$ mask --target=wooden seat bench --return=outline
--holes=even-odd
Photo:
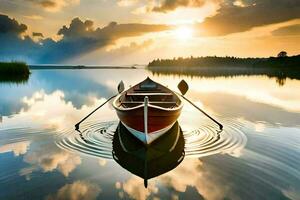
[[[165,101],[167,102],[155,101],[150,101],[149,104],[151,105],[160,106],[166,108],[172,108],[176,106],[177,104],[177,102],[171,102]],[[126,108],[130,107],[139,106],[137,105],[142,105],[145,103],[142,101],[131,101],[133,102],[127,101],[123,101],[125,102],[121,102],[121,105]]]
[[[174,94],[170,93],[126,93],[127,96],[171,96]]]
[[[169,102],[165,101],[167,102],[155,101],[149,101],[149,104],[175,104],[178,102]],[[120,103],[129,104],[142,104],[145,102],[141,101],[125,101]]]

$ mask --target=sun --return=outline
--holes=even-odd
[[[174,33],[175,33],[175,37],[181,40],[187,40],[191,38],[192,38],[193,34],[193,30],[191,28],[187,27],[180,27],[176,29]]]

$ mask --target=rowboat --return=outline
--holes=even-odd
[[[182,110],[183,104],[178,95],[166,87],[152,80],[148,76],[148,78],[127,90],[120,93],[114,100],[113,105],[121,122],[128,130],[132,134],[142,142],[147,145],[151,144],[155,140],[170,130],[177,120]]]
[[[164,86],[152,80],[148,76],[148,78],[136,85],[124,91],[124,84],[122,80],[118,86],[118,94],[112,96],[86,116],[75,125],[75,130],[80,133],[80,124],[107,103],[114,99],[113,105],[121,122],[134,136],[147,145],[151,144],[155,140],[167,132],[175,123],[181,112],[183,104],[180,98],[181,96],[182,98],[189,103],[219,126],[220,131],[222,131],[224,126],[195,104],[190,100],[184,96],[189,88],[188,84],[182,79],[177,86],[181,93],[179,97],[176,93]]]
[[[113,137],[113,149],[112,154],[115,161],[121,166],[130,172],[144,179],[144,184],[147,188],[147,181],[152,178],[159,176],[177,167],[181,163],[185,156],[184,147],[185,143],[182,131],[177,121],[167,133],[163,135],[160,139],[153,142],[150,147],[145,147],[144,143],[137,142],[135,137],[128,131],[122,123],[119,123],[116,132]]]

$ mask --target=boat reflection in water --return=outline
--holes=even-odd
[[[179,165],[184,158],[184,145],[185,145],[183,133],[177,121],[170,130],[160,138],[152,143],[151,146],[146,147],[143,143],[136,138],[120,123],[113,138],[113,150],[112,154],[115,161],[124,168],[136,175],[144,179],[144,186],[147,187],[147,181],[152,178],[163,174],[173,169]]]

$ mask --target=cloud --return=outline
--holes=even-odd
[[[139,2],[144,2],[143,6],[137,8],[131,13],[136,14],[140,14],[148,12],[168,13],[169,12],[174,11],[179,8],[198,8],[204,6],[206,2],[210,2],[212,1],[204,0],[159,0],[155,1],[151,0],[142,1],[134,0],[120,0],[118,3],[119,6],[131,6],[136,4]],[[213,0],[213,2],[218,1],[220,0]]]
[[[216,15],[206,18],[203,23],[200,23],[198,27],[201,35],[212,36],[221,36],[230,34],[235,33],[247,31],[253,28],[266,25],[283,22],[294,19],[300,18],[300,0],[284,0],[286,1],[278,0],[257,0],[239,1],[242,3],[238,4],[228,0],[221,3]]]
[[[156,196],[164,196],[167,188],[168,194],[162,199],[172,199],[169,197],[179,197],[179,199],[203,199],[215,200],[228,199],[263,199],[265,195],[278,197],[278,199],[284,199],[288,198],[295,199],[299,196],[299,188],[296,181],[288,181],[284,183],[278,180],[286,180],[286,176],[293,174],[287,165],[277,160],[269,163],[268,173],[264,173],[265,159],[272,159],[268,156],[264,156],[255,151],[249,150],[245,158],[237,159],[229,156],[219,155],[212,156],[200,159],[195,159],[187,158],[177,167],[171,171],[148,181],[151,188],[143,188],[142,179],[133,175],[123,183],[119,182],[115,182],[115,188],[121,192],[128,194],[129,197],[135,199],[151,199]],[[249,188],[253,188],[257,188],[257,190],[249,192]],[[268,143],[265,141],[261,141],[260,146]],[[246,181],[246,188],[240,185]],[[280,163],[283,167],[278,169]],[[266,182],[270,184],[265,188]],[[220,162],[223,163],[220,169]],[[257,173],[257,177],[252,175]],[[276,174],[271,177],[270,174]],[[244,161],[247,157],[247,162]]]
[[[130,198],[138,200],[143,200],[147,199],[153,192],[154,194],[158,193],[158,187],[156,187],[155,183],[151,182],[149,182],[149,184],[147,188],[145,188],[143,183],[143,179],[140,178],[136,176],[133,176],[125,182],[123,183],[117,182],[115,185],[116,189],[120,189],[126,193],[130,196]]]
[[[39,43],[34,42],[29,36],[19,37],[26,31],[27,26],[23,24],[19,24],[16,20],[12,19],[4,15],[0,15],[0,23],[1,27],[0,32],[0,41],[1,45],[0,54],[0,59],[9,60],[13,59],[18,60],[24,60],[31,63],[58,63],[63,62],[80,55],[85,54],[108,45],[114,44],[116,40],[123,38],[140,36],[147,33],[165,31],[171,29],[171,27],[166,25],[129,23],[131,24],[119,24],[113,21],[103,28],[99,28],[94,27],[94,22],[90,20],[83,21],[78,18],[74,18],[71,22],[69,26],[64,26],[58,31],[58,35],[62,36],[61,40],[57,41],[47,38],[39,41]]]
[[[5,118],[5,128],[16,127],[26,127],[29,121],[31,122],[31,127],[55,130],[62,130],[67,128],[71,125],[79,121],[82,116],[86,113],[93,109],[98,105],[104,102],[107,99],[103,98],[97,97],[98,95],[89,91],[85,93],[86,97],[78,108],[74,107],[73,103],[69,100],[66,99],[66,95],[63,91],[57,90],[53,91],[48,94],[42,90],[35,92],[30,96],[26,96],[18,100],[22,102],[22,107],[15,116]],[[107,106],[102,109],[102,115],[103,113],[109,114],[113,112],[109,106]],[[101,119],[108,119],[107,115],[102,116],[95,114]],[[52,107],[55,105],[55,109],[44,109]],[[80,98],[81,97],[74,92],[76,97]],[[97,88],[101,88],[101,84],[100,86]],[[92,74],[89,76],[93,76]]]
[[[80,0],[26,0],[29,1],[32,3],[41,7],[47,11],[51,12],[55,12],[59,11],[63,8],[68,6],[73,5],[79,4]]]
[[[33,20],[41,20],[45,18],[39,15],[27,15],[23,17],[25,17],[25,18]]]
[[[71,22],[70,27],[64,26],[58,31],[58,35],[61,35],[65,37],[66,38],[75,38],[84,36],[88,37],[88,36],[92,37],[91,33],[92,34],[94,30],[93,25],[93,21],[89,20],[87,20],[84,22],[82,21],[78,18],[74,18]]]
[[[44,37],[42,33],[38,32],[33,32],[32,35],[34,37]]]
[[[224,197],[232,197],[229,199],[237,199],[232,191],[231,186],[227,179],[225,180],[214,174],[218,174],[214,169],[209,166],[205,165],[201,160],[195,159],[185,159],[177,168],[169,172],[158,177],[156,177],[156,181],[152,180],[148,181],[148,188],[143,187],[143,179],[133,176],[124,183],[117,182],[115,185],[116,189],[120,190],[125,193],[129,195],[130,198],[143,200],[147,199],[155,194],[160,195],[159,188],[170,188],[169,191],[170,191],[169,195],[175,198],[178,194],[187,192],[188,187],[194,187],[197,191],[200,197],[205,197],[202,199],[208,199],[215,200],[224,199]]]
[[[15,19],[11,19],[7,16],[5,15],[1,15],[0,13],[0,34],[10,34],[19,35],[23,33],[27,30],[27,26],[24,24],[19,24]]]
[[[158,5],[160,6],[154,6],[152,9],[152,11],[157,12],[161,12],[165,13],[171,11],[172,11],[180,7],[201,7],[205,4],[205,0],[165,0]]]
[[[127,24],[119,24],[116,22],[111,22],[106,26],[102,28],[93,28],[93,21],[89,20],[83,21],[78,18],[74,18],[71,23],[69,27],[64,26],[58,31],[58,35],[62,35],[63,39],[59,42],[68,42],[73,40],[84,39],[87,41],[89,40],[97,43],[101,45],[109,43],[113,43],[116,40],[125,37],[130,37],[139,36],[151,32],[157,32],[164,31],[170,29],[170,27],[166,25],[142,24],[135,23]]]
[[[270,184],[268,188],[260,187],[260,185],[266,185],[263,180],[268,181],[268,176],[263,176],[253,177],[254,171],[258,174],[262,173],[257,168],[227,157],[222,159],[220,155],[219,157],[208,157],[205,159],[200,160],[194,159],[186,159],[175,169],[166,174],[158,177],[160,184],[166,187],[171,188],[180,195],[180,193],[187,193],[189,188],[192,187],[197,191],[199,195],[198,199],[220,200],[223,199],[263,199],[266,193],[270,196],[275,195],[280,199],[285,199],[283,194],[280,193],[281,185],[274,182],[274,184]],[[241,180],[247,180],[247,184],[248,188],[241,187]],[[258,189],[249,193],[249,188],[252,188],[256,186]],[[245,173],[239,176],[235,173],[239,170]],[[222,166],[220,169],[219,163],[222,162]],[[257,166],[263,164],[258,162]]]
[[[92,200],[96,199],[100,192],[101,192],[101,188],[97,185],[86,181],[77,181],[71,184],[67,184],[58,190],[58,192],[54,195],[50,195],[45,199],[50,200]]]
[[[118,6],[122,7],[126,7],[134,5],[140,1],[138,0],[117,0],[117,2]]]
[[[21,141],[23,142],[18,142],[14,143],[6,144],[2,146],[0,146],[0,154],[3,153],[9,152],[13,152],[15,156],[17,156],[22,155],[26,153],[30,145],[30,141]]]
[[[215,176],[211,169],[206,167],[201,160],[193,159],[185,159],[182,164],[178,166],[175,170],[171,171],[168,173],[163,175],[158,178],[163,185],[173,188],[176,192],[185,192],[189,186],[193,187],[197,190],[200,195],[204,197],[204,199],[216,200],[220,199],[224,199],[224,197],[230,197],[230,184],[228,183],[224,184],[224,180],[219,179],[219,177]],[[236,199],[234,198],[228,198],[231,199]]]
[[[34,56],[35,52],[37,52],[39,48],[39,45],[34,42],[29,36],[22,36],[24,35],[26,30],[27,30],[27,26],[24,24],[18,22],[14,19],[12,19],[5,15],[0,14],[0,42],[1,46],[0,51],[0,59],[5,60],[12,60],[10,59],[18,60],[22,60]]]
[[[117,24],[116,22],[112,22],[103,28],[93,28],[93,21],[90,20],[82,21],[78,18],[72,20],[70,27],[64,26],[58,31],[58,35],[62,35],[62,40],[55,42],[52,40],[43,40],[43,46],[47,47],[39,59],[39,62],[57,62],[64,61],[82,54],[85,54],[92,51],[106,46],[112,44],[117,40],[121,38],[139,36],[151,32],[156,32],[166,30],[169,28],[164,25],[131,24]]]
[[[86,56],[80,57],[78,61],[75,59],[71,62],[76,63],[81,62],[94,64],[91,62],[92,58],[96,56],[102,64],[111,65],[124,65],[124,63],[132,63],[130,64],[139,63],[143,63],[144,61],[143,55],[149,50],[153,48],[154,46],[154,42],[151,38],[150,40],[146,40],[141,42],[142,43],[131,42],[128,44],[120,45],[116,44],[116,45],[109,49],[102,49],[98,51],[96,51]],[[119,59],[114,59],[117,57]]]
[[[138,51],[149,48],[154,42],[152,39],[148,39],[150,40],[146,40],[141,43],[132,42],[128,45],[126,45],[111,49],[109,52],[112,52],[117,53],[121,55],[121,54],[125,54],[129,52],[133,52]]]
[[[277,36],[299,36],[300,34],[300,24],[296,24],[292,25],[281,27],[273,31],[272,30],[272,35]]]
[[[45,172],[50,172],[57,169],[59,171],[66,177],[68,177],[71,172],[79,165],[81,164],[81,159],[79,156],[60,150],[55,147],[48,145],[49,146],[44,146],[40,148],[26,154],[24,158],[24,161],[32,165],[33,165],[30,169],[27,174],[23,172],[27,170],[21,170],[23,176],[24,175],[28,175],[34,171],[40,169],[40,168]]]

